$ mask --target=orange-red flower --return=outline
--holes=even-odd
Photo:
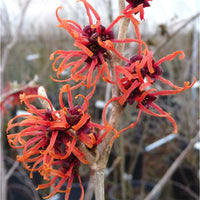
[[[57,8],[56,15],[59,22],[59,27],[63,28],[75,39],[74,45],[81,50],[69,50],[71,51],[58,50],[51,54],[50,59],[53,60],[55,55],[59,55],[55,59],[53,63],[53,70],[57,72],[57,78],[65,70],[71,68],[71,77],[64,80],[59,80],[62,82],[73,80],[77,82],[82,82],[77,87],[81,85],[85,85],[89,88],[93,85],[98,81],[101,75],[104,80],[110,82],[111,79],[108,67],[107,61],[110,57],[109,51],[113,52],[120,58],[127,62],[128,62],[128,59],[122,56],[114,47],[114,43],[132,42],[132,40],[116,40],[113,31],[111,30],[116,23],[123,17],[127,17],[124,15],[119,16],[108,26],[110,27],[106,28],[101,24],[101,20],[99,15],[93,7],[85,0],[79,0],[84,3],[89,21],[89,25],[87,25],[83,28],[78,24],[71,20],[61,19],[58,15],[58,11],[61,7]],[[134,17],[128,16],[131,19],[135,26],[137,34],[137,40],[134,40],[136,42],[141,43],[139,35],[138,25],[139,23]],[[97,71],[96,75],[93,78],[94,71]],[[57,65],[59,60],[63,60]],[[92,14],[94,17],[93,19]]]
[[[150,5],[148,1],[153,1],[151,0],[125,0],[129,3],[126,7],[123,12],[125,13],[123,14],[137,14],[139,11],[140,15],[140,19],[143,20],[144,18],[144,13],[143,8],[151,6]]]
[[[135,8],[139,5],[143,4],[143,7],[149,7],[150,5],[148,1],[152,1],[150,0],[126,0],[129,4],[129,8]]]
[[[145,50],[143,55],[136,55],[132,57],[126,66],[116,66],[115,73],[116,71],[116,76],[117,84],[121,92],[121,96],[113,98],[109,101],[104,109],[104,115],[103,120],[104,118],[104,123],[107,123],[105,116],[105,111],[109,103],[113,101],[118,101],[121,105],[125,105],[127,103],[131,105],[136,102],[137,103],[136,108],[140,109],[137,121],[132,124],[126,128],[120,131],[116,134],[115,138],[119,136],[119,134],[126,130],[135,126],[139,120],[142,111],[153,116],[162,117],[166,117],[169,121],[173,123],[174,128],[173,132],[177,132],[177,126],[175,121],[170,115],[170,114],[162,110],[163,109],[154,103],[158,96],[176,94],[181,92],[192,87],[196,81],[196,78],[191,85],[188,81],[184,83],[184,87],[180,87],[175,85],[168,80],[162,77],[162,69],[160,65],[165,61],[174,59],[178,54],[180,59],[184,58],[184,53],[181,51],[177,51],[163,58],[156,62],[153,58],[152,52]],[[158,91],[157,89],[153,87],[154,83],[158,80],[169,86],[173,88],[172,90],[162,90]],[[152,111],[150,108],[157,111],[157,112]]]
[[[7,130],[8,136],[8,141],[11,147],[16,148],[23,149],[23,154],[17,157],[18,161],[22,162],[27,170],[31,171],[30,177],[32,177],[32,172],[37,171],[48,181],[52,176],[53,178],[48,184],[40,185],[37,188],[42,189],[51,185],[56,188],[54,191],[49,197],[60,191],[61,187],[65,181],[68,181],[68,186],[66,192],[66,200],[68,199],[70,188],[74,177],[78,177],[81,187],[82,187],[80,178],[78,174],[78,168],[81,163],[88,164],[88,160],[85,159],[84,153],[80,151],[77,145],[77,141],[81,141],[88,148],[92,149],[97,143],[100,131],[104,126],[93,123],[90,119],[90,116],[87,112],[88,101],[86,97],[78,94],[77,99],[80,95],[85,100],[83,105],[74,106],[72,102],[72,97],[69,85],[65,85],[61,90],[59,98],[61,107],[61,110],[54,110],[53,106],[50,101],[50,100],[42,96],[36,95],[28,95],[22,94],[20,97],[21,101],[25,103],[27,107],[27,111],[31,114],[17,116],[10,120]],[[41,98],[49,104],[49,109],[39,109],[29,103],[29,101],[37,98]],[[66,108],[62,99],[63,93],[68,93],[68,98],[69,108]],[[9,130],[13,129],[18,129],[19,131],[14,133]],[[54,186],[53,186],[56,181],[60,181]],[[83,195],[82,193],[81,199],[83,199]]]
[[[44,166],[45,170],[41,172],[41,175],[45,176],[46,171],[51,171],[50,176],[52,176],[52,180],[48,179],[49,183],[48,181],[47,183],[38,185],[37,190],[40,189],[44,189],[50,187],[50,186],[54,188],[53,192],[44,198],[44,199],[49,198],[56,194],[58,192],[66,193],[65,194],[65,200],[68,200],[69,198],[70,193],[74,177],[77,177],[79,181],[81,189],[81,195],[80,200],[83,200],[84,196],[84,189],[82,185],[81,179],[79,173],[79,167],[81,163],[80,162],[77,158],[77,157],[72,154],[67,158],[62,160],[58,160],[51,162],[52,168],[54,169],[49,170],[48,166],[46,164],[45,168]],[[65,190],[62,190],[61,189],[66,182],[67,180],[67,186]]]

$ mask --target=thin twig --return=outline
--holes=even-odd
[[[190,196],[196,200],[199,200],[199,198],[197,194],[190,189],[190,186],[189,188],[187,184],[186,186],[178,182],[174,181],[170,181],[172,185],[177,187],[183,190],[189,194]]]
[[[27,0],[23,8],[21,13],[20,20],[19,24],[16,30],[13,38],[9,44],[7,45],[6,46],[3,52],[2,56],[1,71],[4,71],[7,64],[8,58],[10,51],[14,46],[17,42],[22,29],[24,18],[26,12],[29,5],[31,1],[32,0]]]
[[[161,43],[154,53],[154,56],[164,48],[162,47],[165,47],[168,42],[173,38],[184,28],[190,23],[194,20],[200,16],[200,13],[198,13],[192,17],[187,21],[173,33],[162,43]]]
[[[21,178],[31,190],[33,194],[33,199],[35,200],[39,200],[40,198],[38,193],[35,188],[35,186],[31,180],[28,176],[28,175],[20,165],[18,165],[17,168],[18,173],[15,173],[15,176],[19,176],[19,178]],[[10,165],[15,165],[15,163],[13,164],[14,160],[10,159],[12,158],[6,157],[6,163],[7,161]]]
[[[141,132],[141,137],[138,145],[137,146],[136,152],[132,147],[130,150],[132,153],[133,151],[134,159],[132,160],[131,161],[128,168],[128,174],[132,174],[132,173],[136,166],[138,159],[139,156],[142,152],[143,154],[144,148],[144,141],[146,137],[146,133],[149,127],[150,126],[146,123],[144,123],[143,127],[144,126],[142,134]]]
[[[10,177],[11,177],[15,170],[19,165],[19,162],[16,160],[12,166],[7,173],[5,177],[6,182]]]
[[[109,176],[117,166],[117,164],[118,166],[121,161],[121,157],[119,155],[113,162],[111,167],[107,169],[106,173],[105,174],[105,178]]]
[[[153,200],[158,193],[160,193],[166,183],[170,178],[181,163],[186,156],[189,151],[191,150],[194,145],[198,140],[200,136],[200,130],[197,135],[192,139],[191,140],[188,145],[185,149],[178,157],[173,163],[171,166],[160,180],[149,194],[145,199],[146,200]]]

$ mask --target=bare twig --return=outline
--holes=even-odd
[[[164,48],[162,47],[165,47],[168,42],[173,38],[184,28],[194,20],[200,16],[200,13],[198,13],[196,14],[187,21],[173,33],[162,43],[161,43],[154,53],[154,56]]]
[[[160,180],[149,194],[145,199],[146,200],[153,200],[158,193],[160,193],[166,183],[170,178],[175,171],[181,163],[187,154],[192,148],[194,145],[198,140],[200,136],[200,130],[197,135],[192,139],[191,140],[188,145],[185,149],[178,157],[171,166]]]
[[[2,56],[1,71],[4,71],[7,64],[8,58],[10,51],[14,46],[17,42],[19,38],[19,36],[21,32],[23,24],[25,14],[29,5],[31,1],[32,0],[27,0],[23,8],[21,13],[20,20],[19,24],[15,32],[14,36],[9,44],[7,45],[6,46],[3,52]]]
[[[16,160],[12,166],[7,173],[5,177],[6,182],[12,175],[15,170],[19,165],[19,162]]]
[[[27,174],[22,167],[18,164],[17,168],[16,166],[17,172],[16,174],[15,172],[15,176],[19,177],[19,179],[22,179],[30,189],[32,191],[33,195],[33,199],[35,200],[39,200],[40,198],[37,191],[36,190],[34,185],[30,178],[29,178]],[[7,157],[6,156],[6,161],[11,165],[13,166],[16,165],[16,160],[15,163],[11,158]],[[12,163],[14,162],[14,164]],[[11,168],[13,168],[12,166]]]
[[[135,168],[138,160],[139,155],[144,151],[144,141],[146,137],[146,133],[148,128],[149,128],[148,124],[145,123],[143,126],[144,126],[143,131],[141,134],[142,135],[140,139],[138,146],[137,144],[137,148],[136,152],[133,148],[129,150],[134,153],[133,156],[134,154],[134,159],[132,160],[131,161],[128,168],[128,174],[131,174]]]
[[[182,184],[178,182],[174,181],[170,181],[172,185],[177,187],[183,190],[189,194],[190,196],[196,200],[200,200],[199,199],[198,195],[189,188],[189,187]]]
[[[105,178],[109,176],[116,167],[121,161],[121,157],[119,155],[113,162],[111,167],[107,169],[106,173],[105,174]]]

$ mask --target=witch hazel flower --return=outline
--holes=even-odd
[[[16,116],[8,123],[7,134],[8,142],[12,148],[23,149],[23,154],[18,156],[17,159],[24,164],[25,168],[31,172],[29,177],[33,177],[33,172],[38,171],[43,176],[44,180],[50,181],[50,176],[54,178],[48,183],[43,185],[39,185],[37,189],[42,189],[50,186],[54,186],[54,191],[48,196],[46,198],[53,196],[56,192],[60,191],[61,186],[67,181],[68,181],[66,196],[66,200],[68,199],[70,188],[74,177],[78,177],[81,187],[82,187],[80,178],[78,174],[78,168],[81,163],[88,164],[88,160],[86,160],[83,152],[79,148],[78,143],[82,142],[89,150],[96,146],[100,132],[105,127],[91,122],[90,115],[87,113],[88,99],[82,95],[79,95],[75,98],[82,97],[84,101],[83,105],[74,106],[72,102],[72,97],[69,85],[64,85],[60,92],[59,98],[61,109],[56,111],[49,99],[40,95],[29,95],[21,94],[20,96],[21,102],[24,102],[27,107],[27,110],[30,114]],[[41,99],[49,104],[49,109],[39,109],[29,103],[34,99]],[[62,97],[64,93],[68,93],[68,100],[69,108],[65,107]],[[22,129],[18,132],[11,132],[11,128],[16,130],[17,127]]]
[[[88,162],[84,159],[84,155],[75,146],[77,140],[75,136],[69,131],[70,125],[66,119],[65,112],[63,109],[56,111],[53,107],[49,99],[42,96],[36,95],[29,95],[21,94],[20,99],[27,105],[27,110],[30,114],[23,115],[19,115],[15,117],[9,121],[7,130],[8,136],[7,136],[10,146],[14,148],[19,148],[23,149],[23,155],[17,158],[24,163],[26,169],[36,171],[25,163],[30,162],[37,161],[37,165],[42,162],[45,155],[49,155],[57,159],[64,159],[68,157],[73,152],[82,162],[86,163]],[[33,105],[28,102],[36,98],[40,98],[48,102],[51,109],[38,109]],[[18,127],[23,127],[22,131],[15,133],[9,133],[11,129],[15,128]],[[35,155],[39,155],[42,159],[35,158],[29,159]],[[19,122],[20,118],[22,120]]]
[[[70,128],[74,131],[80,141],[81,140],[88,148],[92,148],[95,147],[97,143],[99,143],[100,132],[106,129],[106,127],[100,124],[95,123],[91,121],[91,116],[88,114],[87,109],[89,105],[89,100],[93,94],[91,93],[88,95],[86,97],[80,94],[75,97],[75,99],[81,97],[85,100],[84,101],[83,105],[78,105],[74,106],[72,101],[72,97],[71,90],[70,86],[67,84],[62,87],[60,91],[60,96],[59,94],[61,106],[66,112],[67,120],[70,125]],[[64,102],[62,101],[62,97],[66,92],[68,95],[68,100],[69,108],[66,109],[64,106]]]
[[[82,85],[84,85],[88,88],[96,84],[96,83],[102,75],[103,80],[112,83],[107,61],[110,59],[110,55],[109,51],[111,51],[124,61],[128,63],[128,59],[122,56],[114,47],[114,43],[133,42],[128,40],[116,40],[112,30],[113,26],[122,18],[127,16],[123,15],[119,16],[106,28],[101,23],[101,19],[99,15],[95,9],[85,0],[79,0],[83,2],[89,19],[89,25],[84,26],[83,28],[77,23],[75,21],[63,19],[59,17],[58,12],[62,7],[59,7],[55,13],[60,24],[57,26],[63,28],[75,39],[74,45],[81,50],[68,51],[58,50],[51,54],[50,59],[53,60],[56,54],[57,56],[53,63],[53,70],[57,72],[57,79],[64,70],[71,68],[71,77],[67,79],[63,80],[57,80],[52,78],[53,80],[61,82],[67,82],[72,80],[79,83],[76,88]],[[136,28],[139,22],[135,19],[135,26]],[[139,37],[138,40],[133,40],[136,42],[141,42]],[[96,75],[94,77],[94,71],[97,71]],[[61,60],[63,60],[57,65],[57,63]],[[137,28],[137,33],[139,32]],[[76,59],[76,61],[73,60]]]
[[[41,189],[45,189],[51,186],[52,187],[54,188],[53,192],[47,196],[44,197],[44,199],[50,198],[56,194],[58,192],[66,193],[65,194],[65,200],[68,200],[70,195],[70,192],[72,187],[73,179],[76,178],[77,178],[80,184],[81,192],[80,200],[83,200],[84,198],[84,190],[81,179],[79,173],[79,168],[81,164],[80,160],[75,156],[72,153],[68,158],[60,160],[56,160],[51,163],[53,170],[51,170],[51,172],[50,176],[52,177],[50,181],[50,179],[48,179],[49,182],[42,184],[38,185],[37,190]],[[64,188],[65,186],[64,185],[67,181],[67,185],[65,190]],[[48,171],[48,167],[47,165],[47,170],[45,170],[45,172]],[[43,175],[43,173],[40,174]]]
[[[170,113],[165,112],[161,107],[154,103],[156,99],[160,96],[170,95],[179,93],[185,90],[191,88],[195,84],[196,80],[195,77],[192,84],[185,82],[183,87],[176,86],[170,81],[162,77],[162,71],[161,64],[165,61],[169,60],[173,60],[179,54],[179,59],[183,59],[185,54],[181,51],[177,51],[162,58],[156,62],[153,57],[152,53],[146,49],[143,51],[144,55],[134,55],[127,64],[126,66],[116,66],[115,73],[116,71],[116,76],[117,84],[120,90],[121,95],[113,98],[109,100],[104,109],[103,115],[104,123],[107,123],[105,116],[105,112],[109,104],[113,101],[118,101],[122,106],[127,104],[132,105],[136,102],[136,108],[139,109],[138,117],[136,122],[134,122],[127,127],[119,131],[114,138],[118,137],[121,133],[128,129],[133,128],[138,122],[142,112],[144,112],[153,116],[160,117],[166,117],[173,124],[174,130],[173,132],[176,133],[177,131],[177,126],[175,120],[170,115]],[[158,80],[174,89],[168,90],[162,90],[158,91],[157,89],[153,87],[154,83]],[[152,107],[157,112],[151,110]]]
[[[151,0],[126,0],[126,1],[128,4],[124,10],[123,9],[123,13],[127,15],[127,14],[131,15],[129,14],[133,14],[137,15],[135,14],[140,13],[140,19],[143,20],[144,20],[144,12],[143,8],[148,7],[150,6],[149,1],[153,1]]]
[[[129,4],[126,9],[127,9],[127,10],[131,8],[132,9],[133,9],[142,4],[144,8],[147,7],[149,7],[150,6],[149,1],[153,1],[151,0],[127,0],[125,1],[129,3]]]

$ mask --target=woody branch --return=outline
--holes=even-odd
[[[95,196],[97,200],[104,200],[105,197],[104,192],[104,170],[106,167],[110,153],[112,147],[110,143],[114,135],[114,131],[111,131],[104,139],[99,147],[99,158],[97,162],[96,168],[94,171],[95,192]],[[122,106],[117,102],[113,102],[113,105],[109,121],[109,124],[113,126],[111,127],[117,128],[120,118],[124,110],[124,107]],[[120,24],[118,35],[118,39],[125,39],[129,23],[129,19],[125,18],[122,18]],[[112,81],[116,81],[115,72],[115,66],[120,64],[121,60],[116,55],[112,55],[110,62],[112,74]],[[112,97],[116,97],[120,95],[120,93],[119,89],[117,85],[112,85]],[[123,9],[125,8],[125,4],[124,0],[120,0],[118,1],[119,5],[119,13],[121,14]],[[116,48],[116,49],[119,53],[123,54],[124,49],[124,45],[123,43],[119,43]]]

